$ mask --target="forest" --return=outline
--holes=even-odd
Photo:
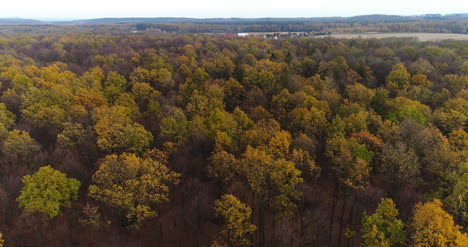
[[[250,36],[243,38],[203,34],[97,33],[85,31],[80,32],[0,35],[0,247],[67,246],[158,246],[163,247],[216,246],[340,246],[344,247],[435,246],[468,246],[468,41],[421,42],[410,38],[366,39],[343,39],[303,37],[273,40]]]

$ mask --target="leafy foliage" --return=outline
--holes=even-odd
[[[18,130],[14,129],[8,133],[8,135],[3,144],[3,152],[5,156],[17,162],[29,164],[32,160],[33,156],[41,149],[40,145],[32,138],[30,136],[28,132]]]
[[[403,228],[404,226],[403,222],[397,218],[399,213],[394,203],[391,199],[383,198],[380,203],[374,214],[367,216],[369,215],[364,214],[362,221],[363,229],[362,227],[363,237],[364,241],[363,246],[393,246],[400,245],[404,244],[405,240],[405,233]]]
[[[227,246],[241,246],[250,245],[250,240],[246,237],[256,230],[255,226],[248,221],[251,216],[252,210],[246,205],[240,201],[234,196],[230,194],[225,194],[219,200],[215,201],[214,205],[216,214],[218,217],[222,217],[226,224],[226,228],[220,232],[221,237],[221,241],[225,242]]]
[[[61,207],[71,207],[71,200],[76,200],[78,197],[78,191],[81,184],[78,180],[71,178],[67,178],[65,174],[52,168],[51,166],[45,166],[40,168],[35,174],[25,176],[23,179],[24,186],[17,200],[20,206],[24,208],[28,212],[38,212],[46,214],[51,218],[53,218],[60,214]]]
[[[140,158],[133,154],[124,153],[120,155],[108,155],[102,161],[97,172],[93,176],[93,183],[89,188],[89,195],[97,200],[109,205],[120,209],[124,211],[130,224],[136,227],[147,217],[157,216],[156,206],[164,202],[169,201],[169,186],[178,183],[180,174],[171,171],[163,164],[149,158]]]
[[[468,236],[466,233],[460,232],[460,226],[455,225],[452,216],[447,213],[443,210],[441,201],[436,199],[432,202],[428,202],[424,204],[419,203],[415,206],[412,225],[414,232],[412,236],[412,239],[414,246],[458,246],[460,247],[468,245]]]

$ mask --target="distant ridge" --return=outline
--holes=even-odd
[[[133,17],[131,18],[103,18],[78,20],[69,22],[69,23],[80,24],[89,24],[134,23],[214,23],[244,23],[249,24],[254,23],[277,22],[296,22],[300,23],[309,22],[368,22],[372,21],[387,22],[403,22],[427,20],[468,20],[468,13],[464,13],[462,14],[453,14],[447,15],[433,14],[429,14],[417,16],[382,15],[380,14],[355,16],[351,17],[309,17],[287,18],[188,18],[166,17],[144,18]]]
[[[147,18],[139,17],[117,18],[108,18],[86,19],[67,21],[60,20],[42,21],[33,19],[19,18],[0,18],[0,25],[29,25],[52,24],[117,24],[140,23],[206,23],[217,24],[221,23],[252,24],[259,24],[273,22],[279,23],[283,22],[294,23],[298,23],[337,22],[345,23],[352,22],[406,22],[428,20],[443,20],[447,21],[454,20],[468,20],[468,13],[461,13],[459,14],[450,14],[446,15],[434,14],[430,14],[415,16],[385,15],[378,14],[370,15],[364,15],[349,17],[309,17],[287,18],[201,18],[167,17],[161,17]]]
[[[29,25],[44,24],[44,22],[37,20],[32,19],[14,18],[0,18],[0,25]]]

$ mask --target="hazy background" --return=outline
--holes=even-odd
[[[414,1],[408,0],[379,1],[373,0],[328,0],[324,1],[314,0],[246,0],[225,1],[219,0],[166,0],[162,1],[154,0],[82,0],[78,1],[50,0],[2,0],[0,4],[0,18],[13,17],[51,19],[69,19],[115,17],[196,17],[200,18],[219,17],[314,17],[337,16],[349,16],[375,14],[415,15],[431,13],[445,14],[450,13],[468,13],[468,0],[418,0]]]

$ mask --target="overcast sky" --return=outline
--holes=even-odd
[[[350,16],[372,14],[384,14],[413,15],[431,13],[445,14],[450,13],[468,13],[468,0],[387,0],[383,1],[375,0],[161,0],[75,0],[71,1],[63,0],[0,0],[0,17],[58,18],[65,18],[69,19],[82,18],[121,17],[250,17],[312,17],[335,16]]]

